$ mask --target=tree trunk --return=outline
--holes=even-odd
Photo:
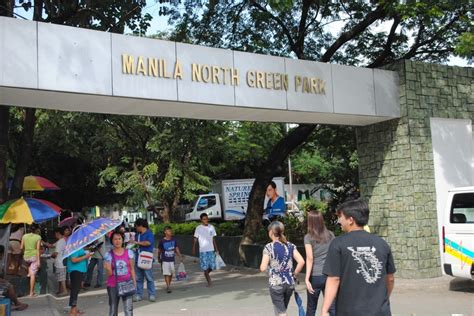
[[[0,0],[0,16],[4,16],[13,17],[13,12],[14,4],[15,0]]]
[[[256,176],[249,198],[248,206],[243,236],[240,244],[239,251],[241,260],[245,263],[246,259],[243,249],[243,245],[248,245],[254,243],[258,232],[261,227],[264,200],[266,188],[272,178],[280,173],[284,162],[292,151],[301,145],[314,130],[316,125],[301,124],[289,133],[276,144],[260,171]]]
[[[9,134],[9,107],[0,105],[0,205],[8,199],[7,179],[8,179],[6,166],[8,158]]]
[[[163,223],[170,223],[170,216],[171,212],[169,203],[168,202],[164,202],[166,203],[163,203],[164,208],[162,216]]]
[[[22,193],[23,185],[24,178],[28,170],[28,166],[30,159],[33,147],[33,141],[34,131],[36,120],[36,109],[30,108],[26,108],[25,110],[24,127],[22,135],[22,140],[20,146],[20,153],[19,153],[16,165],[14,179],[13,178],[12,190],[9,198],[12,199],[20,197]]]

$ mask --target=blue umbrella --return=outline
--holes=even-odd
[[[122,221],[120,220],[114,220],[106,218],[99,218],[89,223],[81,225],[78,229],[76,229],[68,239],[63,255],[63,259],[69,256],[90,244],[99,239],[120,225],[121,225]]]
[[[298,315],[301,316],[306,316],[305,311],[303,307],[303,303],[301,298],[299,294],[295,291],[294,294],[296,303],[298,307]]]

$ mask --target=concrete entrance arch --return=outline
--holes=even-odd
[[[391,244],[398,267],[399,275],[407,277],[431,277],[441,274],[438,239],[436,199],[435,174],[436,165],[433,161],[430,117],[464,119],[463,123],[471,126],[474,115],[473,68],[450,67],[403,61],[386,70],[350,67],[190,45],[0,17],[0,104],[62,110],[132,115],[142,115],[221,120],[242,120],[270,122],[317,123],[359,126],[357,136],[360,165],[361,192],[369,201],[372,214],[370,225]],[[474,163],[467,158],[451,167],[469,171],[457,175],[450,185],[474,180]],[[472,140],[462,147],[473,157],[472,127],[463,138]]]
[[[342,66],[246,53],[109,33],[9,18],[0,18],[0,103],[72,111],[77,111],[224,120],[243,120],[306,123],[321,123],[355,125],[367,125],[399,117],[398,81],[396,72]]]

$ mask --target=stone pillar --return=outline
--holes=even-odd
[[[399,72],[400,80],[400,96],[401,118],[356,129],[358,146],[360,187],[362,195],[368,200],[371,212],[369,224],[374,232],[385,238],[392,248],[398,271],[397,276],[408,278],[418,278],[435,277],[441,275],[438,235],[434,170],[430,126],[430,117],[466,119],[474,120],[474,68],[453,67],[409,61],[404,61],[393,65],[390,68]]]

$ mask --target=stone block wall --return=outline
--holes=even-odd
[[[369,224],[374,232],[385,238],[392,248],[398,271],[397,276],[408,278],[418,278],[435,277],[441,275],[440,258],[438,240],[436,200],[433,157],[431,140],[430,117],[474,120],[474,68],[454,67],[410,61],[405,61],[389,66],[400,74],[400,96],[401,118],[364,127],[357,128],[360,187],[362,195],[368,199],[371,212]]]

